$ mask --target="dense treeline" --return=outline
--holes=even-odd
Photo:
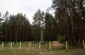
[[[8,17],[7,18],[8,14],[8,12],[5,16],[5,19],[3,23],[2,24],[1,31],[2,29],[1,34],[1,35],[3,39],[3,41],[26,41],[31,40],[31,29],[30,24],[26,17],[24,16],[26,15],[19,14],[15,15],[11,15]]]
[[[33,18],[34,20],[33,24],[31,25],[33,25],[32,30],[33,36],[36,36],[32,38],[36,38],[35,37],[39,40],[43,39],[45,41],[53,41],[57,39],[57,33],[58,35],[57,30],[57,25],[56,27],[57,23],[57,22],[53,16],[48,12],[45,13],[39,9],[35,14]],[[42,36],[42,32],[43,30],[43,34]]]
[[[59,34],[64,36],[68,42],[69,41],[72,45],[73,44],[79,43],[79,39],[81,42],[81,40],[85,40],[85,0],[53,0],[53,5],[52,6],[55,10],[55,18],[57,19],[58,23],[57,22],[58,28],[58,32]]]
[[[0,34],[0,40],[3,41],[17,41],[15,42],[20,41],[41,41],[42,37],[43,37],[43,40],[48,41],[52,41],[56,40],[57,33],[56,32],[56,28],[57,30],[56,26],[57,22],[56,22],[54,17],[49,13],[47,12],[45,13],[39,9],[34,15],[33,18],[34,20],[33,24],[30,24],[26,17],[24,17],[26,16],[21,14],[21,13],[15,15],[11,15],[9,16],[8,10],[5,14],[4,17],[1,17],[1,23],[0,27],[1,25],[0,29],[1,33],[0,32],[1,36]],[[43,28],[43,32],[41,35],[41,31]],[[42,34],[43,36],[41,36]]]
[[[39,8],[38,11],[34,14],[33,19],[34,20],[32,24],[31,25],[25,15],[20,14],[20,13],[15,15],[11,15],[9,16],[7,11],[6,13],[3,17],[0,13],[1,18],[0,19],[0,40],[3,41],[42,41],[40,40],[45,41],[54,41],[58,39],[58,38],[62,38],[63,37],[66,42],[67,40],[70,44],[74,44],[74,45],[81,42],[83,40],[85,40],[85,1],[83,0],[51,0],[53,1],[52,8],[53,9],[55,10],[55,16],[54,16],[48,12],[48,9],[47,12],[41,11]]]

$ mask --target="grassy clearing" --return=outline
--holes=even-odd
[[[20,43],[13,43],[13,48],[10,47],[10,44],[4,44],[4,48],[1,47],[1,43],[0,46],[0,55],[85,55],[85,49],[81,48],[83,49],[79,48],[81,49],[71,49],[65,50],[67,49],[61,49],[53,47],[52,48],[50,51],[49,47],[48,43],[47,43],[43,45],[42,44],[40,49],[38,43],[32,43],[30,48],[29,46],[29,43],[25,43],[27,42],[23,43],[22,42],[22,46],[20,49],[19,44]]]
[[[41,48],[39,48],[41,49],[37,48],[29,47],[31,48],[27,47],[29,48],[25,47],[23,48],[4,48],[2,49],[1,47],[0,51],[0,55],[85,55],[85,49],[77,49],[63,50],[49,50]]]

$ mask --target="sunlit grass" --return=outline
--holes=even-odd
[[[41,45],[40,49],[38,43],[32,43],[30,48],[29,46],[29,42],[25,43],[27,42],[22,42],[22,46],[20,49],[19,44],[20,43],[13,43],[13,47],[11,49],[10,44],[5,45],[7,44],[5,44],[4,48],[1,48],[1,44],[0,47],[0,55],[85,55],[85,49],[84,48],[72,49],[67,49],[67,51],[64,47],[64,49],[60,48],[61,49],[57,48],[56,48],[52,46],[52,49],[49,49],[49,47],[48,43],[46,43],[43,45]]]
[[[66,49],[62,50],[56,50],[58,49],[54,50],[49,50],[41,48],[36,48],[32,47],[28,48],[30,47],[23,47],[21,48],[1,48],[0,51],[0,55],[85,55],[85,49],[74,49],[64,50]]]

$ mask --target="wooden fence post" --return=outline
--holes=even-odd
[[[22,47],[21,44],[22,45],[20,41],[20,48]]]
[[[29,42],[29,47],[31,47],[31,42]]]
[[[4,48],[4,42],[2,42],[2,48]]]
[[[49,43],[49,49],[53,48],[51,46],[51,40]]]
[[[83,48],[85,48],[85,43],[83,39]]]
[[[41,48],[41,42],[39,42],[39,48]]]
[[[68,44],[66,40],[66,49],[68,49]]]
[[[13,47],[13,43],[11,41],[11,49]]]

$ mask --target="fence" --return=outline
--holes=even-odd
[[[7,47],[12,48],[16,48],[14,47],[19,48],[26,47],[30,47],[43,48],[50,49],[57,48],[53,46],[51,41],[49,42],[44,42],[43,44],[40,42],[35,42],[31,41],[33,42],[2,42],[1,47],[2,48],[9,48]],[[67,41],[66,41],[64,45],[63,44],[63,48],[68,49],[70,48]],[[82,43],[83,48],[85,48],[85,42],[83,41],[82,40],[83,45]]]

